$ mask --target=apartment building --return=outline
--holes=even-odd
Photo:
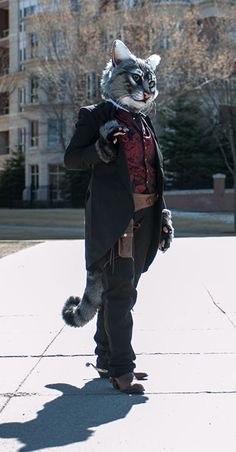
[[[61,186],[64,173],[63,164],[64,150],[62,146],[58,131],[59,127],[58,120],[53,117],[50,111],[49,101],[40,90],[37,78],[32,76],[35,67],[38,63],[39,52],[37,36],[32,30],[30,24],[30,17],[37,12],[38,0],[0,0],[0,172],[5,162],[14,152],[23,152],[25,156],[25,189],[23,193],[23,200],[28,201],[33,200],[44,202],[61,200]],[[65,134],[71,134],[71,128],[67,130],[67,124],[64,124]],[[68,125],[71,111],[68,111]]]
[[[13,152],[23,152],[25,156],[25,168],[26,176],[23,197],[25,201],[33,200],[44,203],[50,201],[60,202],[62,195],[61,191],[64,172],[63,165],[64,152],[59,133],[60,126],[58,118],[52,115],[50,108],[50,99],[40,88],[37,77],[33,77],[34,69],[39,63],[39,58],[45,57],[40,48],[37,35],[33,30],[30,18],[39,11],[38,0],[0,0],[0,172],[6,159],[10,158]],[[234,4],[236,0],[153,0],[159,9],[164,5],[170,7],[170,14],[173,14],[173,6],[185,8],[199,3],[203,17],[213,17],[222,13],[226,4]],[[63,124],[64,142],[68,140],[71,135],[73,121],[70,106],[66,105],[66,119]],[[93,99],[94,93],[97,89],[98,79],[89,73],[86,78],[87,99]],[[130,8],[141,5],[141,0],[122,0],[123,5]],[[78,10],[79,0],[65,0],[74,10]],[[168,36],[163,41],[163,49],[168,48]],[[53,14],[53,6],[57,5],[57,0],[50,0]],[[99,5],[109,7],[109,1],[103,1]],[[83,2],[79,1],[82,8]]]

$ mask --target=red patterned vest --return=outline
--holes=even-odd
[[[120,109],[114,114],[118,122],[126,126],[130,130],[125,135],[119,137],[119,141],[123,144],[128,166],[132,188],[134,193],[144,194],[145,193],[154,193],[157,191],[156,180],[156,171],[155,160],[156,156],[154,139],[151,131],[142,115],[135,115],[130,112]]]

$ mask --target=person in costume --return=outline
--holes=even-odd
[[[131,311],[136,303],[138,282],[142,273],[147,271],[159,249],[164,252],[169,248],[174,232],[171,219],[171,212],[166,208],[163,196],[163,160],[156,134],[151,121],[147,114],[158,94],[156,72],[160,59],[159,55],[152,55],[145,60],[135,57],[121,40],[115,40],[112,47],[112,58],[104,71],[101,84],[104,99],[101,103],[81,108],[75,131],[65,153],[65,166],[69,169],[91,169],[91,176],[86,196],[85,215],[85,252],[87,276],[86,287],[82,298],[70,296],[64,305],[62,314],[66,323],[72,326],[81,327],[97,314],[97,328],[95,336],[97,361],[95,366],[101,377],[108,377],[115,388],[127,393],[144,393],[144,386],[135,380],[145,379],[148,374],[135,372],[135,355],[131,342],[132,338],[133,320]]]

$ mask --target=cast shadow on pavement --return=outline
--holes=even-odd
[[[112,388],[110,384],[107,380],[95,379],[85,384],[82,389],[66,384],[61,383],[46,385],[47,388],[56,390],[62,392],[60,396],[45,404],[42,410],[37,413],[37,417],[29,421],[20,423],[20,422],[5,423],[0,425],[0,438],[17,438],[23,446],[16,450],[20,452],[27,452],[45,449],[52,447],[60,447],[71,444],[88,440],[96,432],[93,428],[125,417],[129,412],[133,405],[144,403],[149,399],[141,395],[130,395],[122,394]]]

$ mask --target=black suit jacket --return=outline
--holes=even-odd
[[[74,134],[66,150],[65,157],[65,166],[69,169],[82,169],[91,168],[91,177],[86,197],[85,212],[85,246],[86,270],[91,269],[92,265],[105,255],[125,231],[134,212],[134,205],[127,163],[121,144],[116,161],[108,163],[103,163],[100,159],[95,148],[95,144],[99,136],[99,128],[106,122],[114,119],[116,108],[111,102],[103,102],[99,104],[80,108],[79,117]],[[156,156],[157,184],[159,197],[158,201],[155,205],[155,226],[152,240],[152,244],[148,252],[144,271],[146,271],[153,260],[156,254],[158,247],[160,232],[161,213],[163,206],[163,174],[162,157],[154,130],[150,119],[146,115],[145,120],[153,131],[156,143]]]

